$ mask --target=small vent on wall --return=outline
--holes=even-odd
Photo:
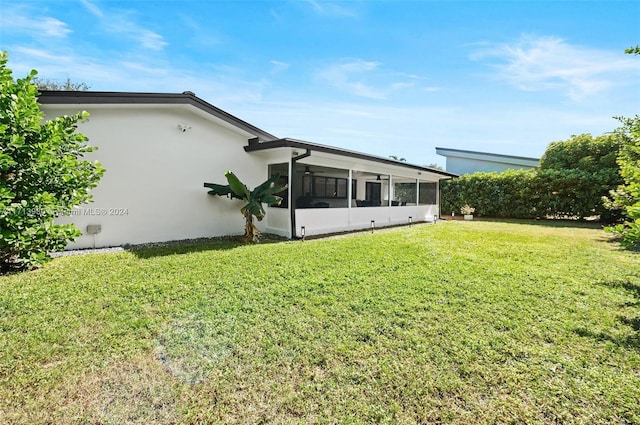
[[[87,234],[93,235],[98,234],[101,232],[101,225],[99,224],[89,224],[91,225],[87,225],[87,230],[86,228]]]

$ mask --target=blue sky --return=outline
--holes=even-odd
[[[568,139],[572,134],[591,133],[597,136],[618,127],[612,116],[640,114],[640,57],[623,54],[625,48],[640,44],[640,1],[630,1],[333,1],[311,0],[271,1],[118,1],[96,0],[20,1],[0,0],[0,49],[10,52],[9,64],[18,78],[37,68],[42,79],[84,81],[92,90],[109,91],[177,92],[189,90],[209,102],[279,137],[291,137],[384,156],[398,155],[415,164],[444,163],[444,158],[435,154],[435,146],[535,157],[542,155],[549,142]]]

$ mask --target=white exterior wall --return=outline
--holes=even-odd
[[[94,202],[80,207],[74,216],[61,218],[58,222],[73,222],[84,234],[66,248],[70,249],[94,247],[94,236],[86,234],[87,224],[98,224],[102,226],[101,232],[95,236],[95,246],[99,247],[215,236],[244,233],[244,220],[239,211],[242,202],[208,195],[203,182],[226,184],[224,172],[230,169],[251,188],[265,180],[267,167],[264,159],[245,153],[243,149],[251,135],[191,106],[182,105],[43,105],[47,117],[79,112],[77,108],[87,109],[91,114],[89,122],[80,125],[78,130],[89,136],[90,144],[100,148],[89,157],[99,160],[107,171],[98,186],[93,192]],[[180,123],[192,127],[184,133],[177,127]]]
[[[434,221],[438,213],[438,205],[423,205],[419,206],[389,207],[366,207],[346,208],[296,209],[296,236],[300,237],[300,230],[303,225],[307,236],[361,229],[368,229],[371,225],[371,221],[374,220],[376,228],[395,225],[408,224],[410,215],[413,223],[430,221]]]
[[[266,222],[266,231],[284,237],[290,237],[290,210],[286,208],[265,207],[266,209],[266,214],[265,218]]]

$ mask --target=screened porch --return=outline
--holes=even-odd
[[[280,194],[284,199],[280,207],[270,207],[267,216],[267,227],[273,231],[277,229],[284,233],[293,233],[292,238],[375,227],[380,227],[436,220],[438,215],[438,182],[426,177],[421,178],[421,173],[413,173],[417,177],[410,177],[396,173],[389,173],[358,169],[344,169],[298,162],[293,164],[287,163],[273,164],[269,166],[269,176],[280,175],[280,183],[287,183],[290,189]]]

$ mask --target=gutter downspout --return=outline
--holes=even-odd
[[[291,158],[290,195],[291,193],[290,210],[291,232],[291,239],[296,239],[296,231],[295,208],[295,200],[293,199],[294,191],[294,183],[296,180],[296,165],[297,161],[305,158],[311,156],[311,150],[307,148],[305,153],[295,157]]]

